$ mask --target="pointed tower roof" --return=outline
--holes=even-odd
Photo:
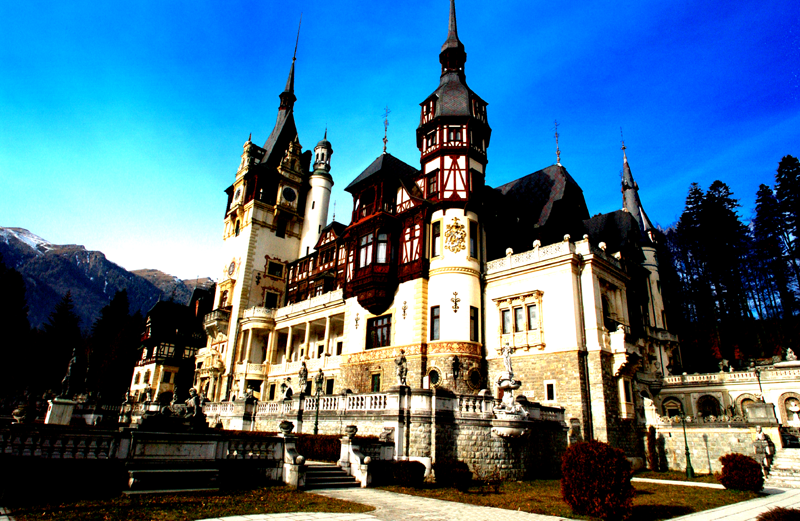
[[[462,71],[467,58],[464,45],[460,41],[458,37],[457,28],[455,4],[455,0],[450,0],[450,10],[448,30],[448,35],[446,40],[442,46],[440,54],[440,62],[442,65],[442,73],[449,71]]]
[[[264,145],[265,152],[263,163],[273,166],[277,166],[283,157],[287,148],[292,141],[297,138],[297,131],[293,115],[293,107],[296,100],[294,93],[294,84],[296,53],[299,40],[300,24],[299,26],[296,43],[293,55],[291,66],[285,89],[279,96],[280,102],[276,123],[270,135]]]
[[[638,185],[634,180],[632,175],[625,150],[624,140],[622,145],[623,155],[623,167],[622,182],[623,204],[623,210],[631,214],[641,230],[643,239],[647,239],[652,242],[652,234],[654,228],[645,211],[638,195]]]

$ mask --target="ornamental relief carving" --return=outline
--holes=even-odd
[[[479,343],[465,342],[440,342],[438,343],[431,343],[427,345],[427,354],[429,355],[453,354],[479,356],[481,355],[481,347]]]
[[[480,272],[474,269],[462,267],[443,267],[429,270],[429,277],[432,276],[445,273],[455,273],[472,275],[478,277],[480,276]]]
[[[466,229],[455,216],[453,219],[453,223],[446,226],[445,237],[445,248],[454,253],[457,253],[466,248]]]
[[[540,304],[543,296],[543,292],[539,290],[535,290],[535,291],[528,293],[516,295],[495,299],[493,299],[497,307],[497,308],[510,307],[514,305],[519,305],[531,303],[535,303]]]
[[[404,350],[406,358],[426,354],[426,350],[424,345],[417,344],[408,346],[399,346],[384,348],[379,348],[367,350],[362,352],[349,355],[345,364],[357,364],[388,360],[393,360],[399,356],[401,350]]]

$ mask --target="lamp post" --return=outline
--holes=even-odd
[[[686,475],[687,479],[692,479],[695,477],[693,468],[691,462],[687,436],[686,429],[686,417],[682,403],[681,405],[681,415],[685,445],[686,465]]]
[[[759,387],[760,397],[760,401],[763,402],[765,401],[764,398],[763,390],[760,379],[760,370],[758,367],[754,367],[754,372],[757,378],[758,383]]]
[[[324,381],[324,374],[321,368],[313,380],[316,386],[316,408],[314,428],[313,434],[318,435],[318,425],[320,402],[320,395],[322,390],[322,386]]]

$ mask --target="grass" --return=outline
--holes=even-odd
[[[82,500],[31,506],[7,507],[18,521],[51,520],[65,521],[124,520],[183,521],[239,515],[290,512],[316,512],[359,513],[373,511],[373,507],[296,491],[288,487],[277,485],[250,490],[231,490],[215,493],[195,493],[160,495],[121,496],[105,499]]]
[[[435,485],[427,484],[418,489],[395,486],[381,487],[389,491],[438,499],[540,514],[578,519],[592,519],[574,514],[561,497],[560,484],[559,480],[538,480],[521,482],[503,482],[498,493],[492,493],[483,487],[474,487],[466,492],[460,492],[453,488],[439,488]],[[656,521],[701,511],[758,497],[757,493],[634,482],[635,494],[632,519],[639,521]]]
[[[671,471],[659,472],[642,470],[635,473],[633,477],[653,479],[657,479],[675,481],[683,481],[719,484],[716,475],[710,474],[696,474],[694,479],[687,479],[685,472],[675,471]]]

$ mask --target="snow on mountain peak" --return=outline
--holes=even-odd
[[[19,228],[0,227],[0,240],[8,244],[10,236],[26,244],[37,253],[41,254],[53,248],[52,244],[38,236],[25,229]]]

